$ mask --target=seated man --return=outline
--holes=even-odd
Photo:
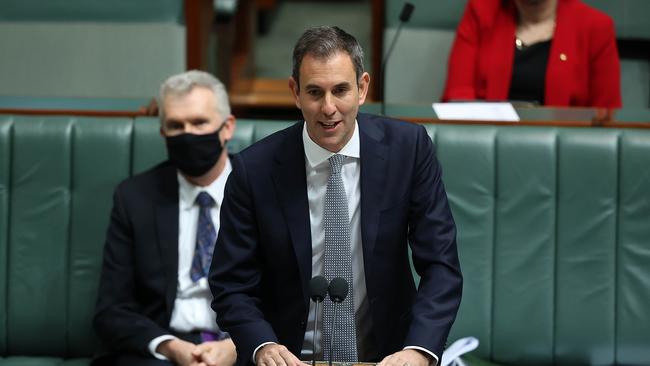
[[[218,230],[220,206],[231,167],[225,145],[235,131],[235,119],[231,114],[224,85],[211,75],[200,71],[189,71],[169,78],[161,86],[159,98],[161,127],[160,132],[166,142],[169,160],[123,182],[117,187],[104,251],[103,266],[93,327],[112,352],[103,359],[112,365],[183,365],[198,364],[231,366],[237,357],[235,347],[228,334],[218,330],[215,313],[209,308],[212,299],[206,278]]]

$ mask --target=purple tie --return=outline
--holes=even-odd
[[[207,192],[200,192],[195,201],[199,206],[199,214],[195,250],[190,273],[191,280],[196,282],[201,278],[207,276],[210,266],[216,239],[216,231],[211,218],[210,209],[216,203]]]

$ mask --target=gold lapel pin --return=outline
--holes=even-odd
[[[559,57],[560,57],[561,61],[567,61],[567,55],[565,53],[561,53]]]

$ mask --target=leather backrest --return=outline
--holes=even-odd
[[[415,8],[409,21],[405,26],[409,28],[430,28],[451,30],[455,30],[464,10],[467,0],[408,0],[409,3],[413,4]],[[406,0],[387,0],[385,3],[385,27],[389,28],[393,28],[397,26],[399,22],[399,17]]]
[[[87,356],[91,354],[96,344],[90,325],[93,311],[105,230],[111,203],[111,193],[117,183],[129,175],[132,121],[128,119],[52,117],[23,117],[1,116],[0,136],[2,155],[0,169],[5,199],[1,200],[0,221],[8,226],[0,232],[0,247],[4,280],[1,284],[3,301],[0,346],[3,355]]]
[[[482,340],[478,355],[497,362],[512,365],[590,364],[594,365],[645,364],[650,358],[650,345],[647,331],[650,327],[650,315],[642,304],[650,303],[650,157],[650,131],[604,129],[426,125],[436,144],[439,158],[443,166],[443,176],[458,229],[458,245],[465,282],[462,306],[450,338],[473,335]]]
[[[458,229],[458,244],[465,281],[463,302],[450,339],[473,334],[481,340],[479,356],[509,365],[621,364],[640,365],[650,359],[647,332],[650,327],[650,279],[650,131],[641,129],[551,128],[515,126],[464,126],[426,124],[443,167],[443,176]],[[90,327],[113,188],[118,182],[164,159],[165,151],[155,118],[97,118],[0,115],[0,267],[5,268],[0,273],[0,355],[90,356],[98,343]],[[294,122],[239,120],[235,136],[228,146],[232,153]],[[48,342],[43,342],[41,334],[47,334]]]

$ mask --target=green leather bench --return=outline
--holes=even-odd
[[[650,363],[650,265],[650,129],[547,128],[516,126],[463,126],[425,125],[437,147],[452,208],[458,225],[458,244],[465,281],[463,303],[450,340],[473,334],[482,342],[469,365],[495,363],[506,365],[646,365]],[[155,118],[95,118],[0,115],[0,314],[0,365],[87,365],[92,354],[100,346],[90,327],[113,188],[118,182],[164,159],[165,151]],[[240,120],[230,148],[233,153],[292,122]]]

